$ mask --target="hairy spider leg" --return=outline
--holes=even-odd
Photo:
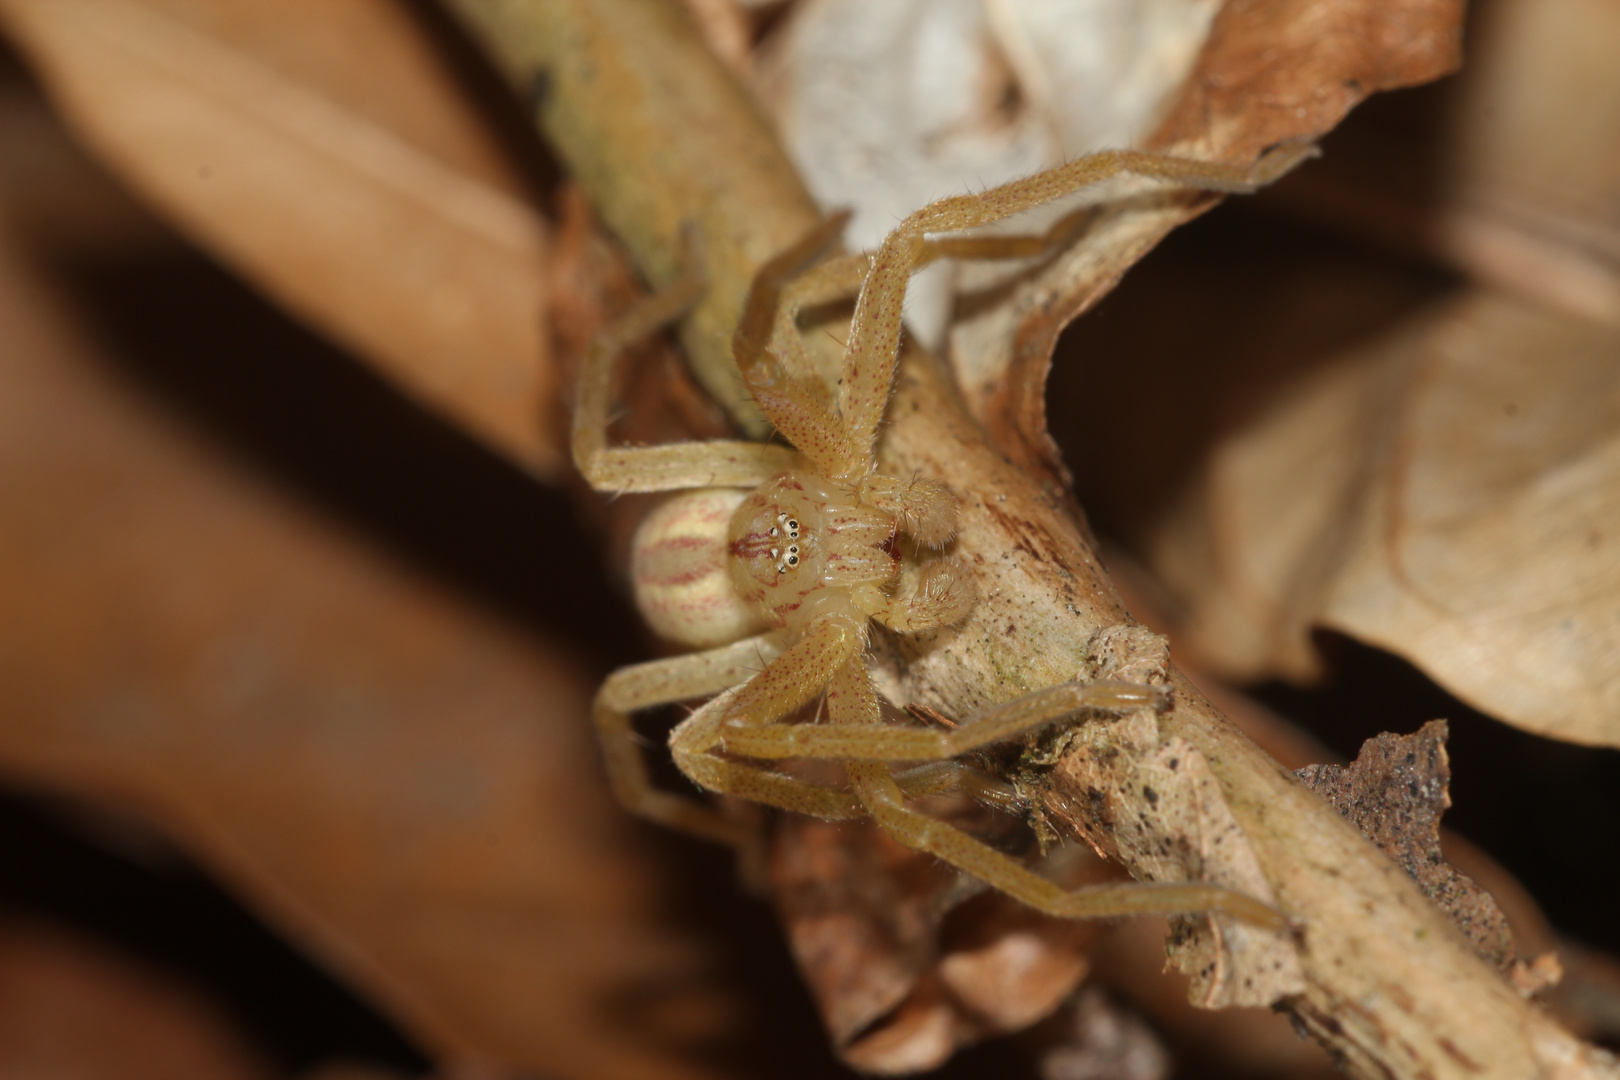
[[[1288,923],[1279,912],[1243,893],[1216,885],[1171,883],[1127,883],[1066,890],[952,825],[904,806],[904,793],[883,761],[851,760],[844,765],[862,807],[883,830],[905,846],[929,853],[1037,910],[1062,918],[1102,918],[1146,914],[1179,914],[1220,911],[1267,929],[1284,930]],[[881,729],[882,723],[877,696],[859,656],[838,670],[826,690],[833,729]]]
[[[734,749],[731,744],[738,731],[775,730],[776,721],[800,709],[825,691],[836,672],[859,663],[868,641],[863,627],[843,616],[832,616],[814,621],[801,638],[744,685],[705,705],[676,728],[669,739],[674,760],[690,780],[711,791],[751,799],[777,808],[832,820],[866,817],[865,812],[849,793],[806,783],[752,764],[722,757],[717,753]],[[942,790],[943,777],[925,777],[914,785],[919,791]]]
[[[892,384],[899,349],[903,302],[909,278],[929,253],[925,234],[959,231],[989,225],[1117,176],[1132,175],[1198,189],[1230,193],[1250,193],[1275,180],[1318,151],[1310,144],[1290,144],[1274,149],[1249,168],[1133,151],[1108,151],[1079,158],[1065,165],[977,193],[942,199],[911,214],[886,238],[874,256],[856,304],[838,399],[839,411],[850,428],[850,441],[868,447],[874,446]],[[996,249],[994,237],[974,238],[982,255],[1017,250],[1016,246]]]
[[[620,668],[608,677],[597,695],[592,713],[612,788],[622,805],[646,819],[698,836],[741,847],[753,839],[742,826],[694,800],[658,790],[652,784],[630,716],[636,711],[659,705],[708,697],[746,682],[783,651],[777,634],[769,633],[701,652]]]
[[[819,474],[835,481],[850,481],[872,471],[869,448],[848,439],[848,425],[835,412],[823,382],[809,375],[802,341],[795,339],[791,370],[772,349],[776,319],[785,287],[812,266],[835,241],[850,216],[846,211],[828,217],[794,245],[765,264],[754,279],[733,342],[733,355],[744,382],[760,409]]]
[[[656,492],[708,487],[756,487],[775,475],[794,467],[798,458],[788,447],[735,440],[687,442],[648,447],[609,447],[606,442],[615,360],[629,346],[679,318],[701,296],[705,285],[692,241],[683,247],[681,275],[670,286],[645,298],[603,331],[582,361],[578,377],[572,427],[572,454],[582,473],[595,489],[616,492]]]
[[[1134,175],[1204,190],[1246,194],[1270,183],[1318,151],[1310,144],[1291,144],[1276,149],[1248,168],[1132,151],[1107,151],[976,194],[945,199],[910,215],[875,252],[836,257],[811,265],[847,220],[847,213],[835,214],[768,266],[752,291],[733,346],[741,371],[763,410],[824,475],[840,479],[864,477],[859,493],[864,504],[896,513],[907,531],[927,547],[947,543],[955,523],[932,524],[944,487],[933,481],[907,482],[875,472],[875,441],[893,381],[905,293],[912,273],[939,258],[1014,259],[1040,257],[1067,244],[1094,213],[1089,207],[1064,216],[1041,234],[927,237],[929,233],[958,231],[988,225],[1119,175]],[[839,382],[835,418],[797,326],[799,315],[807,307],[859,296]]]
[[[787,810],[833,820],[864,817],[862,809],[848,793],[809,784],[755,765],[718,756],[733,725],[767,725],[811,702],[823,691],[832,673],[865,651],[865,630],[848,618],[834,616],[814,621],[798,641],[783,652],[776,634],[686,657],[678,657],[622,669],[611,677],[598,698],[597,717],[616,791],[628,807],[664,824],[741,846],[749,838],[715,833],[713,822],[732,823],[693,802],[652,789],[628,719],[632,710],[703,695],[693,689],[707,682],[707,694],[726,688],[729,692],[703,706],[675,728],[668,740],[675,763],[690,780],[706,789]]]
[[[728,693],[698,709],[672,733],[670,741],[672,757],[685,775],[707,791],[741,798],[786,811],[829,820],[860,820],[867,816],[857,799],[847,791],[815,785],[754,764],[722,758],[711,751],[719,741],[719,729],[732,695]],[[737,844],[739,852],[749,857],[751,840],[746,844]]]
[[[950,731],[880,725],[751,727],[725,733],[726,748],[749,757],[771,759],[799,757],[896,762],[929,762],[955,758],[990,744],[1072,716],[1083,709],[1118,711],[1161,707],[1165,700],[1165,692],[1153,686],[1110,680],[1067,682],[985,708]]]

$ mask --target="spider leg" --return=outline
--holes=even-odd
[[[999,252],[989,238],[961,238],[931,249],[926,234],[958,231],[992,224],[1116,176],[1131,175],[1196,189],[1232,193],[1249,193],[1271,182],[1317,151],[1312,145],[1290,144],[1271,151],[1249,168],[1134,151],[1105,151],[978,193],[942,199],[909,215],[885,240],[871,260],[871,268],[857,302],[839,392],[838,409],[851,428],[850,439],[870,457],[891,388],[900,339],[903,300],[910,275],[922,263],[946,253]]]
[[[1219,886],[1202,884],[1143,883],[1095,886],[1069,891],[951,825],[905,807],[903,793],[882,762],[850,762],[845,764],[858,798],[873,820],[901,844],[933,855],[1037,910],[1062,918],[1102,918],[1146,914],[1172,915],[1199,912],[1223,912],[1267,929],[1286,930],[1287,920],[1271,907],[1243,893]]]
[[[1133,883],[1066,890],[1013,859],[947,823],[904,806],[904,793],[883,761],[857,760],[844,764],[859,801],[875,822],[901,844],[933,855],[1038,910],[1063,918],[1100,918],[1144,914],[1182,914],[1217,910],[1269,929],[1284,929],[1288,925],[1280,913],[1250,896],[1220,886],[1200,884]],[[881,728],[878,700],[858,657],[841,668],[828,686],[829,709],[834,727]]]
[[[679,443],[653,447],[608,447],[607,432],[615,361],[624,349],[679,318],[698,299],[704,288],[699,261],[687,254],[681,276],[667,288],[646,298],[601,333],[582,361],[577,379],[571,443],[575,464],[595,489],[618,492],[654,492],[706,487],[754,487],[795,466],[797,456],[785,447],[733,440]]]
[[[895,774],[894,779],[907,799],[942,793],[965,793],[981,804],[1014,814],[1021,813],[1025,807],[1014,788],[1005,781],[954,760],[923,764]]]
[[[868,253],[832,257],[806,270],[783,287],[768,348],[797,374],[807,377],[815,376],[816,366],[809,355],[798,327],[798,318],[804,309],[856,297],[868,273],[871,257]],[[836,371],[826,381],[830,386],[838,376]]]
[[[779,333],[784,291],[811,266],[836,239],[850,216],[846,210],[827,218],[795,244],[766,263],[755,276],[733,342],[733,354],[745,384],[760,409],[819,473],[834,479],[857,475],[865,465],[867,455],[849,441],[847,427],[832,409],[826,388],[814,375],[808,353],[797,333]],[[789,363],[784,365],[774,348],[787,347]],[[847,260],[838,260],[836,266],[847,266]]]
[[[864,623],[848,616],[835,614],[818,618],[789,649],[777,656],[736,692],[728,708],[718,716],[712,728],[689,736],[685,747],[694,752],[705,752],[715,747],[732,750],[733,731],[758,732],[790,729],[774,723],[819,696],[835,672],[863,653],[867,643]],[[818,730],[820,725],[790,725]]]
[[[716,751],[728,750],[732,727],[763,728],[812,700],[823,690],[833,672],[861,654],[866,643],[862,627],[852,619],[834,615],[816,621],[798,642],[726,697],[704,706],[675,729],[669,742],[677,765],[698,785],[720,793],[736,795],[780,808],[824,818],[839,819],[862,816],[859,806],[846,793],[809,784],[755,765],[722,758]]]
[[[868,275],[874,256],[869,252],[830,257],[780,285],[774,325],[767,348],[798,376],[811,376],[816,367],[806,351],[797,321],[804,309],[857,297]],[[912,265],[914,271],[942,258],[975,259],[1013,259],[1038,257],[1071,241],[1093,214],[1092,208],[1084,208],[1062,218],[1040,235],[1013,235],[947,237],[925,240]]]
[[[725,745],[734,752],[766,760],[794,757],[879,761],[938,761],[958,757],[981,747],[1067,717],[1083,709],[1125,710],[1144,707],[1157,708],[1165,702],[1165,692],[1157,687],[1111,680],[1063,683],[988,708],[963,721],[955,730],[945,731],[877,724],[817,726],[797,725],[743,729],[725,732]]]
[[[623,806],[646,819],[706,838],[739,846],[750,841],[738,824],[695,801],[656,789],[652,784],[630,717],[634,711],[652,706],[707,696],[748,681],[762,665],[782,652],[775,634],[767,634],[698,653],[652,661],[619,669],[608,678],[597,694],[593,714],[613,791]]]
[[[859,803],[848,792],[814,785],[755,764],[726,759],[712,752],[721,716],[731,704],[731,694],[705,704],[672,732],[670,743],[675,762],[685,775],[704,789],[720,794],[734,796],[788,811],[829,820],[859,819],[866,816]]]
[[[836,241],[852,215],[849,210],[841,210],[828,216],[787,249],[767,261],[755,274],[732,343],[733,357],[744,372],[774,345],[774,333],[784,311],[791,311],[791,317],[796,318],[802,298],[790,304],[783,303],[786,295],[801,297],[805,287],[796,284],[810,273],[815,281],[821,281],[827,271],[818,274],[810,268]],[[850,262],[849,256],[834,260],[833,266]],[[839,296],[853,296],[852,291]]]

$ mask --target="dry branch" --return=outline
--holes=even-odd
[[[1611,1058],[1563,1031],[1477,957],[1459,932],[1403,872],[1238,731],[1187,681],[1172,672],[1177,704],[1144,737],[1155,743],[1126,765],[1140,769],[1165,746],[1183,746],[1201,762],[1280,906],[1300,922],[1297,987],[1280,1001],[1358,1076],[1446,1077],[1620,1076]],[[658,0],[456,0],[459,8],[516,85],[534,96],[540,125],[652,283],[670,279],[681,222],[696,219],[708,243],[709,299],[683,332],[696,371],[730,405],[741,395],[724,391],[724,343],[754,267],[806,228],[815,211],[750,102],[711,57],[675,5]],[[990,445],[945,365],[914,347],[905,354],[885,446],[889,469],[948,477],[963,499],[963,526],[956,555],[976,568],[983,603],[966,626],[915,643],[895,672],[907,696],[955,715],[1071,678],[1080,670],[1141,661],[1143,637],[1121,630],[1132,625],[1071,504]],[[1154,843],[1176,845],[1200,840],[1120,780],[1129,776],[1101,759],[1124,744],[1100,722],[1084,730],[1049,774],[1045,808],[1059,823],[1119,852],[1140,873]],[[1254,974],[1239,956],[1228,980]]]

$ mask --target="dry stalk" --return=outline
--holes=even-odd
[[[698,378],[729,407],[742,400],[725,346],[755,267],[814,223],[816,210],[751,102],[707,51],[679,5],[662,0],[453,0],[455,6],[518,88],[531,97],[542,130],[652,284],[671,279],[682,222],[696,220],[707,242],[708,297],[682,333]],[[1184,747],[1203,763],[1280,907],[1303,925],[1279,1001],[1358,1077],[1620,1077],[1613,1058],[1571,1036],[1475,956],[1467,941],[1405,874],[1228,722],[1191,684],[1172,671],[1176,707],[1158,719],[1157,747]],[[985,439],[943,363],[913,347],[906,354],[886,436],[886,468],[946,477],[963,498],[963,526],[956,554],[976,567],[982,604],[968,625],[921,643],[895,674],[909,697],[955,715],[1074,677],[1078,666],[1102,662],[1098,642],[1132,625],[1072,504],[1015,466]],[[1077,740],[1052,766],[1039,793],[1055,823],[1113,849],[1138,873],[1153,869],[1150,847],[1188,843],[1188,835],[1156,809],[1159,796],[1118,788],[1098,808],[1099,752],[1112,732]],[[1240,954],[1230,970],[1199,982],[1218,1000],[1253,1000],[1216,983],[1255,977]]]

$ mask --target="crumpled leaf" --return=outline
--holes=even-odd
[[[938,932],[955,873],[937,861],[923,857],[864,827],[854,844],[841,835],[846,827],[805,818],[781,821],[772,848],[771,883],[776,905],[797,961],[822,1010],[824,1021],[834,1044],[844,1049],[900,1004],[934,961]],[[910,1055],[907,1064],[920,1069],[943,1060],[954,1047],[946,1021],[943,1054],[933,1044]]]
[[[791,818],[779,822],[772,848],[771,885],[778,913],[797,961],[841,1057],[861,1071],[887,1075],[935,1069],[962,1046],[1027,1027],[1051,1013],[1087,973],[1086,951],[1107,929],[1099,924],[1049,918],[991,891],[926,855],[907,849],[873,827]],[[1097,859],[1072,849],[1062,865],[1064,879],[1078,886],[1106,872]],[[936,805],[930,811],[960,824],[982,816],[961,805]]]
[[[1198,483],[1166,517],[1179,527],[1149,540],[1149,560],[1188,610],[1193,645],[1212,667],[1234,677],[1310,676],[1318,663],[1307,636],[1310,625],[1328,625],[1408,657],[1460,698],[1489,713],[1544,735],[1591,744],[1620,746],[1620,563],[1611,552],[1620,528],[1620,332],[1499,295],[1475,292],[1435,307],[1380,340],[1349,350],[1295,381],[1217,444]]]
[[[1423,342],[1387,440],[1363,453],[1394,452],[1374,477],[1359,517],[1343,524],[1356,540],[1325,596],[1320,621],[1412,658],[1462,699],[1538,733],[1587,744],[1620,745],[1620,562],[1615,553],[1620,516],[1620,330],[1602,330],[1509,301],[1477,296],[1444,313]]]
[[[1435,720],[1408,737],[1385,733],[1366,742],[1352,765],[1315,764],[1295,771],[1295,775],[1332,805],[1420,885],[1433,902],[1442,907],[1468,938],[1481,957],[1501,969],[1510,966],[1515,958],[1514,941],[1504,914],[1489,893],[1446,861],[1441,851],[1439,825],[1441,815],[1450,804],[1450,771],[1445,746],[1449,728],[1444,720]]]
[[[1217,15],[1204,48],[1161,127],[1142,144],[1148,149],[1225,162],[1252,163],[1265,148],[1292,139],[1313,139],[1332,129],[1354,105],[1373,92],[1433,80],[1458,66],[1462,7],[1459,0],[1232,0]],[[1061,330],[1108,292],[1125,272],[1172,229],[1214,205],[1209,196],[1184,193],[1128,202],[1104,211],[1075,244],[995,303],[958,319],[951,332],[950,356],[971,410],[1003,450],[1024,466],[1061,482],[1068,475],[1046,429],[1045,387],[1054,345]]]
[[[190,235],[295,312],[379,367],[385,375],[543,477],[563,469],[563,435],[542,425],[558,385],[547,359],[542,320],[545,229],[499,145],[420,23],[404,6],[384,0],[4,0],[0,25],[23,50],[79,132],[122,176]]]
[[[1451,92],[1440,194],[1420,197],[1396,176],[1310,174],[1284,192],[1289,207],[1356,222],[1411,249],[1444,256],[1492,285],[1418,303],[1367,305],[1362,341],[1337,340],[1257,378],[1252,371],[1217,384],[1195,374],[1206,358],[1189,357],[1187,391],[1216,428],[1201,466],[1133,538],[1141,555],[1188,612],[1189,643],[1212,669],[1231,679],[1313,678],[1321,665],[1308,635],[1314,626],[1335,628],[1403,656],[1480,710],[1538,734],[1586,744],[1620,746],[1619,580],[1610,540],[1620,527],[1614,435],[1620,391],[1614,377],[1619,349],[1620,248],[1612,236],[1620,177],[1610,142],[1592,132],[1620,107],[1620,21],[1606,5],[1508,0],[1485,11],[1474,62]],[[1386,162],[1412,159],[1414,146],[1375,127],[1354,136]],[[1382,285],[1337,282],[1338,295],[1374,294]]]
[[[1620,51],[1620,10],[1602,0],[1495,0],[1471,10],[1467,62],[1438,103],[1445,123],[1434,133],[1397,124],[1368,125],[1334,142],[1346,152],[1278,192],[1287,205],[1323,224],[1432,260],[1446,262],[1493,289],[1512,292],[1555,310],[1612,325],[1620,320],[1620,161],[1611,134],[1620,124],[1620,83],[1614,58]],[[1436,157],[1439,167],[1431,173],[1422,163]]]

